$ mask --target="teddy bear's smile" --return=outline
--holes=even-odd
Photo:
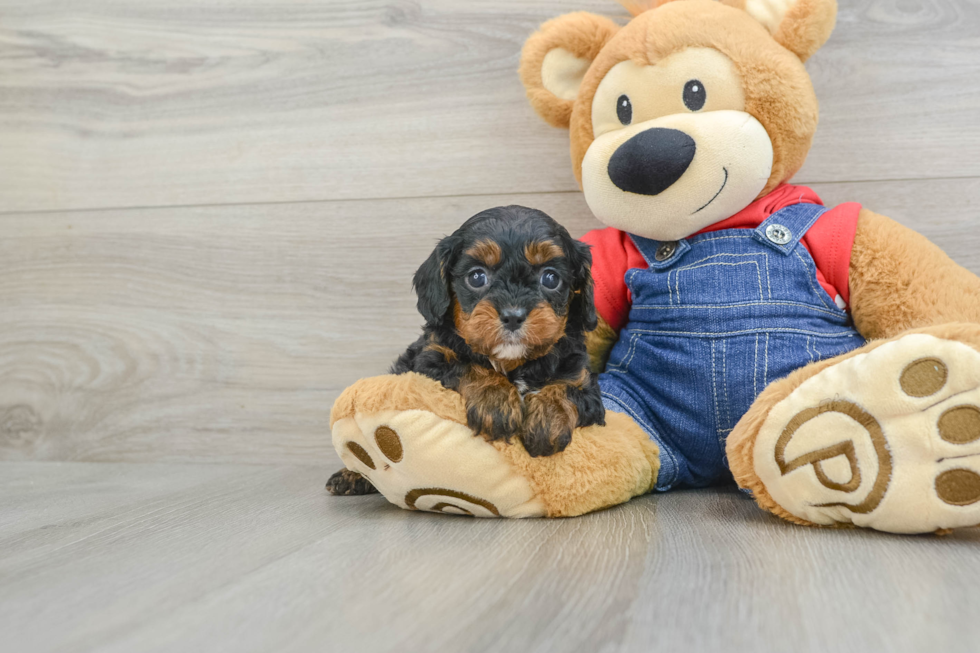
[[[727,184],[729,175],[728,174],[728,169],[723,167],[724,179],[721,187],[708,203],[698,209],[693,213],[697,213],[706,208],[719,196],[724,189]]]

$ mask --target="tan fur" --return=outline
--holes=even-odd
[[[426,347],[426,350],[430,350],[438,352],[443,355],[445,360],[450,363],[456,362],[457,356],[453,350],[436,342],[435,336],[430,336],[429,343]]]
[[[454,323],[459,334],[473,351],[487,356],[491,355],[494,348],[501,343],[501,326],[499,314],[490,301],[484,299],[478,302],[471,314],[464,312],[458,301],[454,299],[453,306]]]
[[[578,411],[576,405],[569,400],[567,385],[563,383],[557,383],[546,386],[537,392],[526,395],[525,400],[523,422],[525,437],[532,433],[545,434],[549,443],[554,446],[562,435],[573,431],[578,422]]]
[[[883,216],[862,208],[859,219],[850,265],[849,280],[853,318],[858,331],[868,339],[893,337],[908,329],[954,322],[980,322],[980,279],[954,262],[939,248],[923,236]]]
[[[433,413],[441,418],[466,425],[465,405],[460,394],[443,388],[438,382],[413,372],[398,375],[387,375],[362,379],[345,389],[337,399],[331,409],[330,420],[331,429],[340,419],[353,417],[357,413],[374,413],[390,410],[402,411],[420,409]]]
[[[776,41],[805,61],[821,47],[829,37],[836,23],[837,5],[836,0],[797,0],[781,19],[772,34]],[[619,0],[620,4],[634,17],[644,12],[676,0]],[[722,4],[741,10],[746,10],[746,0],[722,0]]]
[[[555,517],[578,515],[624,502],[653,489],[659,469],[658,450],[645,433],[625,415],[609,412],[605,427],[595,426],[577,429],[571,443],[564,452],[550,457],[532,459],[520,445],[497,442],[492,444],[530,483],[547,508],[548,516]],[[330,420],[331,428],[339,420],[360,414],[415,410],[428,411],[443,419],[466,425],[465,407],[461,395],[443,387],[435,380],[413,373],[368,378],[358,381],[343,392],[332,407]]]
[[[535,492],[546,503],[548,517],[570,517],[613,506],[650,491],[655,485],[659,469],[659,453],[657,447],[632,419],[620,413],[606,412],[606,426],[593,426],[576,429],[570,445],[562,452],[548,457],[531,458],[522,447],[497,442],[492,445],[528,480]]]
[[[523,340],[529,348],[528,359],[532,360],[548,353],[556,342],[564,336],[568,316],[561,316],[557,315],[551,305],[546,302],[542,302],[529,312],[525,325],[526,334]]]
[[[558,340],[564,336],[568,316],[559,316],[549,304],[543,302],[529,312],[524,327],[522,342],[527,348],[523,358],[513,359],[497,359],[493,354],[495,347],[504,343],[504,333],[498,312],[488,300],[481,300],[470,314],[464,312],[458,302],[454,299],[453,308],[454,322],[457,331],[472,350],[488,357],[506,371],[512,370],[529,360],[533,360],[547,354]]]
[[[483,263],[487,266],[492,268],[498,265],[500,262],[502,254],[499,244],[491,240],[484,239],[477,242],[464,253],[469,256]]]
[[[597,374],[604,371],[612,348],[618,339],[618,333],[599,315],[596,329],[586,333],[586,346],[589,357],[589,368],[592,372]]]
[[[522,51],[519,72],[529,100],[533,107],[544,120],[553,126],[568,128],[574,101],[558,98],[545,88],[541,78],[541,70],[546,54],[554,48],[563,48],[580,58],[592,61],[606,42],[620,29],[611,19],[584,12],[578,12],[565,15],[545,23],[536,34],[527,40]]]
[[[460,379],[459,390],[468,411],[474,411],[479,418],[478,434],[490,436],[494,429],[494,419],[506,424],[508,433],[516,434],[522,422],[523,407],[520,395],[516,387],[503,375],[494,370],[473,364]]]
[[[869,352],[895,339],[890,338],[875,341],[844,355],[811,364],[797,370],[785,378],[771,383],[757,398],[750,409],[738,422],[727,440],[726,451],[733,476],[740,486],[751,490],[756,501],[761,507],[786,520],[805,525],[815,525],[789,513],[773,500],[756,474],[753,465],[755,440],[771,409],[788,396],[808,379],[831,366],[858,355]],[[980,324],[952,323],[906,331],[900,335],[912,333],[924,333],[939,338],[965,343],[980,351]]]
[[[524,251],[526,259],[533,265],[542,265],[553,259],[564,256],[564,251],[557,245],[551,241],[534,241],[526,245]]]
[[[742,10],[709,0],[676,0],[640,14],[615,34],[602,30],[591,35],[596,39],[591,50],[579,41],[591,33],[584,27],[606,19],[586,14],[572,14],[548,22],[528,41],[522,56],[521,73],[533,106],[544,119],[553,124],[570,127],[571,155],[574,172],[581,185],[581,161],[594,138],[591,113],[592,101],[599,84],[613,65],[630,59],[640,64],[653,64],[671,54],[689,47],[712,47],[723,53],[734,62],[744,88],[747,112],[759,120],[772,140],[774,157],[771,175],[760,196],[764,195],[791,177],[803,164],[817,126],[818,106],[809,77],[799,57],[779,44],[764,27]],[[540,78],[539,68],[547,49],[573,40],[581,52],[598,52],[582,83],[574,103],[559,99],[534,84],[535,77]],[[570,119],[564,118],[570,109]]]
[[[634,18],[618,31],[596,15],[575,14],[548,22],[527,42],[520,70],[535,110],[552,124],[569,127],[573,172],[581,185],[583,157],[593,142],[592,104],[598,86],[614,66],[628,60],[638,65],[652,65],[686,48],[713,48],[732,61],[745,95],[744,111],[760,121],[773,144],[773,166],[760,198],[791,177],[803,164],[817,125],[818,107],[811,83],[802,63],[821,47],[835,27],[837,0],[798,0],[791,2],[763,0],[622,0]],[[980,351],[980,279],[956,264],[925,238],[880,215],[861,210],[850,266],[850,300],[856,328],[868,339],[891,339],[907,333],[923,333],[967,343]],[[807,524],[775,504],[752,469],[754,440],[770,410],[807,379],[829,367],[882,345],[889,340],[876,340],[844,356],[806,366],[765,389],[729,437],[727,447],[731,470],[741,485],[752,490],[760,506],[788,520]],[[592,60],[573,101],[541,93],[534,77],[550,47],[562,47]],[[592,371],[601,372],[618,334],[600,319],[599,327],[586,336]],[[523,468],[529,477],[550,461],[534,461]],[[561,479],[548,479],[552,487],[565,482]],[[610,412],[617,421],[623,416]]]
[[[828,39],[836,24],[837,6],[836,0],[797,0],[794,6],[787,12],[773,36],[776,41],[798,56],[804,62],[818,50]]]

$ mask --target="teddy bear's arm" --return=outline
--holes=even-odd
[[[943,251],[923,236],[884,216],[862,208],[859,218],[850,264],[849,279],[852,313],[857,330],[868,339],[889,338],[910,329],[952,322],[980,323],[980,278],[952,261]]]
[[[586,333],[586,345],[589,358],[589,370],[596,374],[603,372],[609,357],[612,348],[618,338],[618,333],[599,315],[596,329]]]

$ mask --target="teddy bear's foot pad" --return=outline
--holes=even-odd
[[[545,505],[535,495],[527,480],[519,475],[492,445],[474,435],[470,427],[423,410],[391,410],[364,414],[360,413],[338,420],[333,427],[334,444],[346,467],[364,477],[391,502],[405,509],[484,517],[523,517],[544,516]]]
[[[823,525],[850,524],[898,533],[928,532],[980,524],[980,353],[966,344],[914,333],[838,363],[808,379],[769,412],[755,442],[753,454],[756,473],[775,502],[800,519]]]

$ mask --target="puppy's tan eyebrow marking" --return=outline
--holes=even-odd
[[[465,252],[465,254],[482,262],[489,267],[494,267],[500,263],[502,253],[499,244],[491,240],[485,239],[478,241]]]
[[[524,250],[525,256],[530,263],[534,265],[540,265],[555,258],[564,257],[564,252],[560,247],[550,240],[544,241],[535,241],[527,244]]]

